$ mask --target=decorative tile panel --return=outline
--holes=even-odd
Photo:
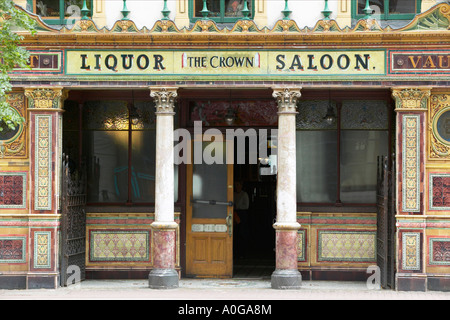
[[[298,259],[296,259],[300,262],[306,262],[307,260],[307,251],[306,253],[307,248],[306,243],[307,245],[307,240],[306,236],[307,230],[299,230],[298,233],[298,240],[297,251]]]
[[[407,212],[420,212],[420,134],[421,136],[420,127],[420,116],[416,114],[412,115],[404,115],[403,118],[402,142],[403,140],[402,157],[402,199],[402,211]]]
[[[90,246],[89,251],[89,260],[92,262],[101,262],[105,261],[112,262],[145,262],[150,261],[150,231],[144,230],[90,230],[89,239]]]
[[[404,232],[402,235],[402,270],[419,271],[420,269],[420,233],[410,233]]]
[[[34,234],[34,258],[33,265],[35,269],[47,269],[51,268],[51,231],[35,231]]]
[[[35,118],[35,160],[35,201],[34,210],[52,210],[52,115],[36,115]]]
[[[14,209],[26,208],[26,196],[27,174],[26,172],[2,172],[0,175],[0,209],[7,209],[16,208]]]
[[[429,238],[429,265],[433,265],[450,266],[450,238]]]
[[[340,231],[318,230],[318,261],[324,261],[343,262],[347,261],[352,262],[376,262],[376,232],[360,231]]]
[[[437,173],[433,173],[429,175],[429,210],[450,210],[450,174]]]
[[[26,263],[26,236],[0,236],[0,264],[5,263]]]

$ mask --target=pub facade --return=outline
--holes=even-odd
[[[12,109],[26,120],[14,130],[0,132],[0,288],[11,289],[57,288],[88,279],[148,279],[150,289],[178,288],[180,278],[267,278],[275,289],[301,289],[302,280],[366,281],[373,274],[385,289],[405,291],[450,290],[450,4],[433,1],[311,1],[310,5],[265,0],[221,1],[180,0],[143,3],[100,0],[71,2],[22,0],[15,3],[36,21],[36,35],[17,30],[24,38],[21,44],[30,51],[30,69],[16,69],[11,74],[13,89],[7,97]]]

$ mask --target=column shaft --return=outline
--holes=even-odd
[[[299,89],[294,90],[285,88],[286,89],[274,89],[273,96],[277,99],[279,114],[278,132],[277,189],[277,220],[273,227],[276,229],[276,269],[272,275],[272,288],[277,289],[297,289],[301,287],[302,278],[297,266],[297,248],[298,236],[297,231],[300,227],[296,217],[297,208],[296,191],[296,104],[301,95]]]
[[[173,152],[174,106],[177,88],[151,88],[151,95],[154,99],[156,106],[156,141],[155,196],[155,221],[152,223],[154,252],[153,263],[154,268],[149,275],[149,287],[155,289],[163,289],[178,288],[179,276],[175,269],[176,251],[176,231],[178,226],[174,219],[174,169]]]

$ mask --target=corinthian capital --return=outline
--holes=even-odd
[[[173,87],[154,87],[149,89],[151,90],[150,96],[154,99],[156,105],[156,109],[157,113],[174,113],[174,104],[177,97],[177,88]]]
[[[395,100],[396,104],[396,111],[427,111],[427,103],[431,93],[431,88],[392,88],[392,95]]]
[[[273,97],[276,98],[278,105],[278,109],[279,113],[296,113],[297,103],[298,100],[301,96],[301,91],[300,93],[301,88],[292,89],[288,88],[273,88]]]
[[[35,88],[25,88],[25,95],[28,99],[28,108],[33,109],[62,109],[62,105],[64,101],[68,95],[68,91],[63,89],[62,87],[50,87],[46,88],[40,87]]]

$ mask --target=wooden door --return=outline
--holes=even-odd
[[[232,277],[233,249],[233,164],[226,164],[224,160],[222,164],[215,163],[209,164],[204,163],[187,165],[187,175],[186,242],[186,272],[187,276],[225,278]],[[202,142],[202,151],[213,143],[221,144],[220,149],[225,150],[225,142]]]

